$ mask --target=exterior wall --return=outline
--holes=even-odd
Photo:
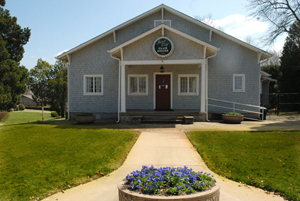
[[[99,114],[98,118],[110,116],[116,116],[118,109],[118,86],[119,72],[118,61],[111,58],[107,50],[111,49],[153,28],[155,20],[161,19],[161,12],[156,12],[147,17],[116,31],[116,43],[114,43],[113,33],[71,54],[71,64],[69,68],[69,111],[73,114],[84,112],[90,112],[95,114]],[[208,68],[208,97],[229,101],[255,105],[259,105],[259,81],[260,69],[257,63],[257,53],[220,36],[216,34],[212,34],[212,42],[209,41],[209,31],[166,11],[164,17],[165,20],[171,20],[172,27],[221,49],[215,58],[209,59]],[[126,105],[127,109],[153,109],[154,93],[154,72],[159,72],[160,66],[130,66],[126,68]],[[164,65],[166,72],[172,72],[173,109],[200,109],[200,102],[201,86],[199,86],[199,96],[178,96],[178,74],[199,74],[199,85],[201,85],[201,69],[194,65]],[[168,31],[164,34],[173,41],[175,48],[174,54],[165,59],[203,59],[203,46],[199,45]],[[160,32],[156,32],[124,48],[124,56],[125,60],[148,60],[161,59],[155,56],[152,50],[152,45],[155,39],[160,36]],[[129,96],[127,90],[128,78],[128,74],[148,74],[148,96]],[[103,84],[104,95],[91,96],[83,95],[84,90],[83,87],[84,75],[103,74]],[[233,92],[233,74],[245,74],[246,91],[241,93]],[[209,107],[209,111],[225,112],[225,110]]]
[[[171,87],[173,98],[173,109],[200,109],[200,105],[201,101],[200,99],[201,89],[201,68],[199,68],[195,65],[165,65],[165,72],[172,72],[171,78],[172,82]],[[152,66],[131,66],[126,68],[126,86],[128,85],[128,74],[148,74],[148,95],[128,95],[128,87],[126,87],[126,108],[129,109],[136,109],[151,110],[155,109],[154,102],[154,95],[155,91],[154,86],[154,73],[159,73],[160,66]],[[199,95],[178,95],[178,74],[199,74]]]
[[[183,37],[169,31],[166,31],[165,36],[172,40],[174,46],[174,50],[172,54],[168,57],[164,58],[164,60],[169,60],[192,59],[203,59],[204,50],[204,46],[198,44]],[[138,41],[123,48],[124,59],[125,61],[134,60],[158,60],[162,59],[158,57],[153,53],[153,44],[155,40],[161,36],[161,30],[151,34],[139,40]]]

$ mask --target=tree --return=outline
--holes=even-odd
[[[61,115],[59,116],[64,117],[66,108],[67,96],[67,70],[63,67],[65,67],[65,63],[61,61],[57,61],[54,66],[52,66],[51,74],[51,78],[48,83],[49,83],[50,92],[49,95],[49,99],[51,107],[51,109],[56,111]]]
[[[28,79],[28,73],[27,69],[19,64],[23,56],[24,50],[23,46],[28,42],[30,35],[30,30],[27,28],[22,29],[17,23],[17,17],[11,17],[9,11],[4,9],[0,7],[0,67],[0,110],[8,110],[9,108],[13,108],[19,103],[21,94],[25,92],[26,88],[26,84]],[[0,6],[5,6],[5,0],[0,0]]]
[[[41,60],[43,59],[38,59],[37,64],[34,68],[30,70],[29,79],[29,80],[28,84],[30,89],[33,93],[33,100],[38,103],[42,104],[42,120],[44,120],[44,115],[43,110],[44,112],[44,106],[50,102],[49,99],[49,93],[50,89],[48,83],[50,79],[51,66],[48,62]]]
[[[272,44],[276,39],[280,35],[284,33],[290,33],[289,28],[295,21],[300,22],[300,5],[299,0],[248,0],[249,2],[247,7],[252,11],[251,15],[253,15],[259,19],[265,21],[270,22],[271,25],[269,29],[265,38],[266,44]]]
[[[211,14],[206,14],[208,15],[200,16],[195,16],[195,20],[196,18],[197,20],[202,22],[208,25],[217,29],[219,29],[219,30],[224,32],[224,28],[215,24],[214,19],[213,19]]]
[[[281,63],[280,70],[282,74],[279,80],[279,88],[281,92],[290,93],[300,93],[300,78],[299,80],[300,74],[300,22],[296,21],[291,27],[289,31],[288,37],[286,39],[283,50],[281,58]]]

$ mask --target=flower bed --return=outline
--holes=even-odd
[[[167,198],[171,199],[176,200],[174,196],[180,195],[177,199],[186,200],[193,200],[197,198],[197,201],[202,195],[203,200],[208,199],[219,200],[219,188],[216,184],[216,181],[212,175],[208,173],[196,172],[186,167],[180,167],[176,168],[172,167],[154,168],[152,165],[151,167],[143,166],[141,171],[134,171],[127,175],[125,180],[119,184],[119,200],[153,200],[154,198],[158,200]]]

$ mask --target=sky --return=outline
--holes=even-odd
[[[145,0],[72,0],[6,0],[6,4],[4,8],[9,10],[11,15],[17,17],[17,22],[22,28],[29,27],[31,30],[31,36],[28,43],[24,46],[25,50],[21,64],[29,69],[34,68],[39,57],[53,65],[56,61],[55,57],[60,53],[73,48],[143,13],[161,4],[164,4],[192,17],[201,16],[199,17],[209,16],[213,19],[213,23],[217,26],[222,27],[223,31],[233,36],[242,40],[251,39],[252,44],[264,50],[269,51],[273,50],[280,51],[282,49],[286,35],[281,36],[272,47],[264,47],[259,39],[264,35],[269,25],[250,16],[251,11],[246,8],[247,0],[213,0],[209,1],[205,0]]]

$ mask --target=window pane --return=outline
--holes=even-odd
[[[146,93],[146,77],[139,77],[139,93]]]
[[[130,93],[137,93],[137,77],[130,77]]]
[[[187,93],[187,82],[188,78],[186,77],[180,77],[180,92],[183,93]]]
[[[235,79],[235,90],[242,90],[242,77],[240,76],[236,76]]]
[[[95,92],[101,93],[102,89],[101,86],[102,88],[101,83],[101,79],[103,78],[99,77],[95,77]]]
[[[86,80],[86,92],[93,92],[93,77],[87,77]]]
[[[189,77],[189,93],[196,93],[196,86],[197,88],[196,83],[196,77]]]

